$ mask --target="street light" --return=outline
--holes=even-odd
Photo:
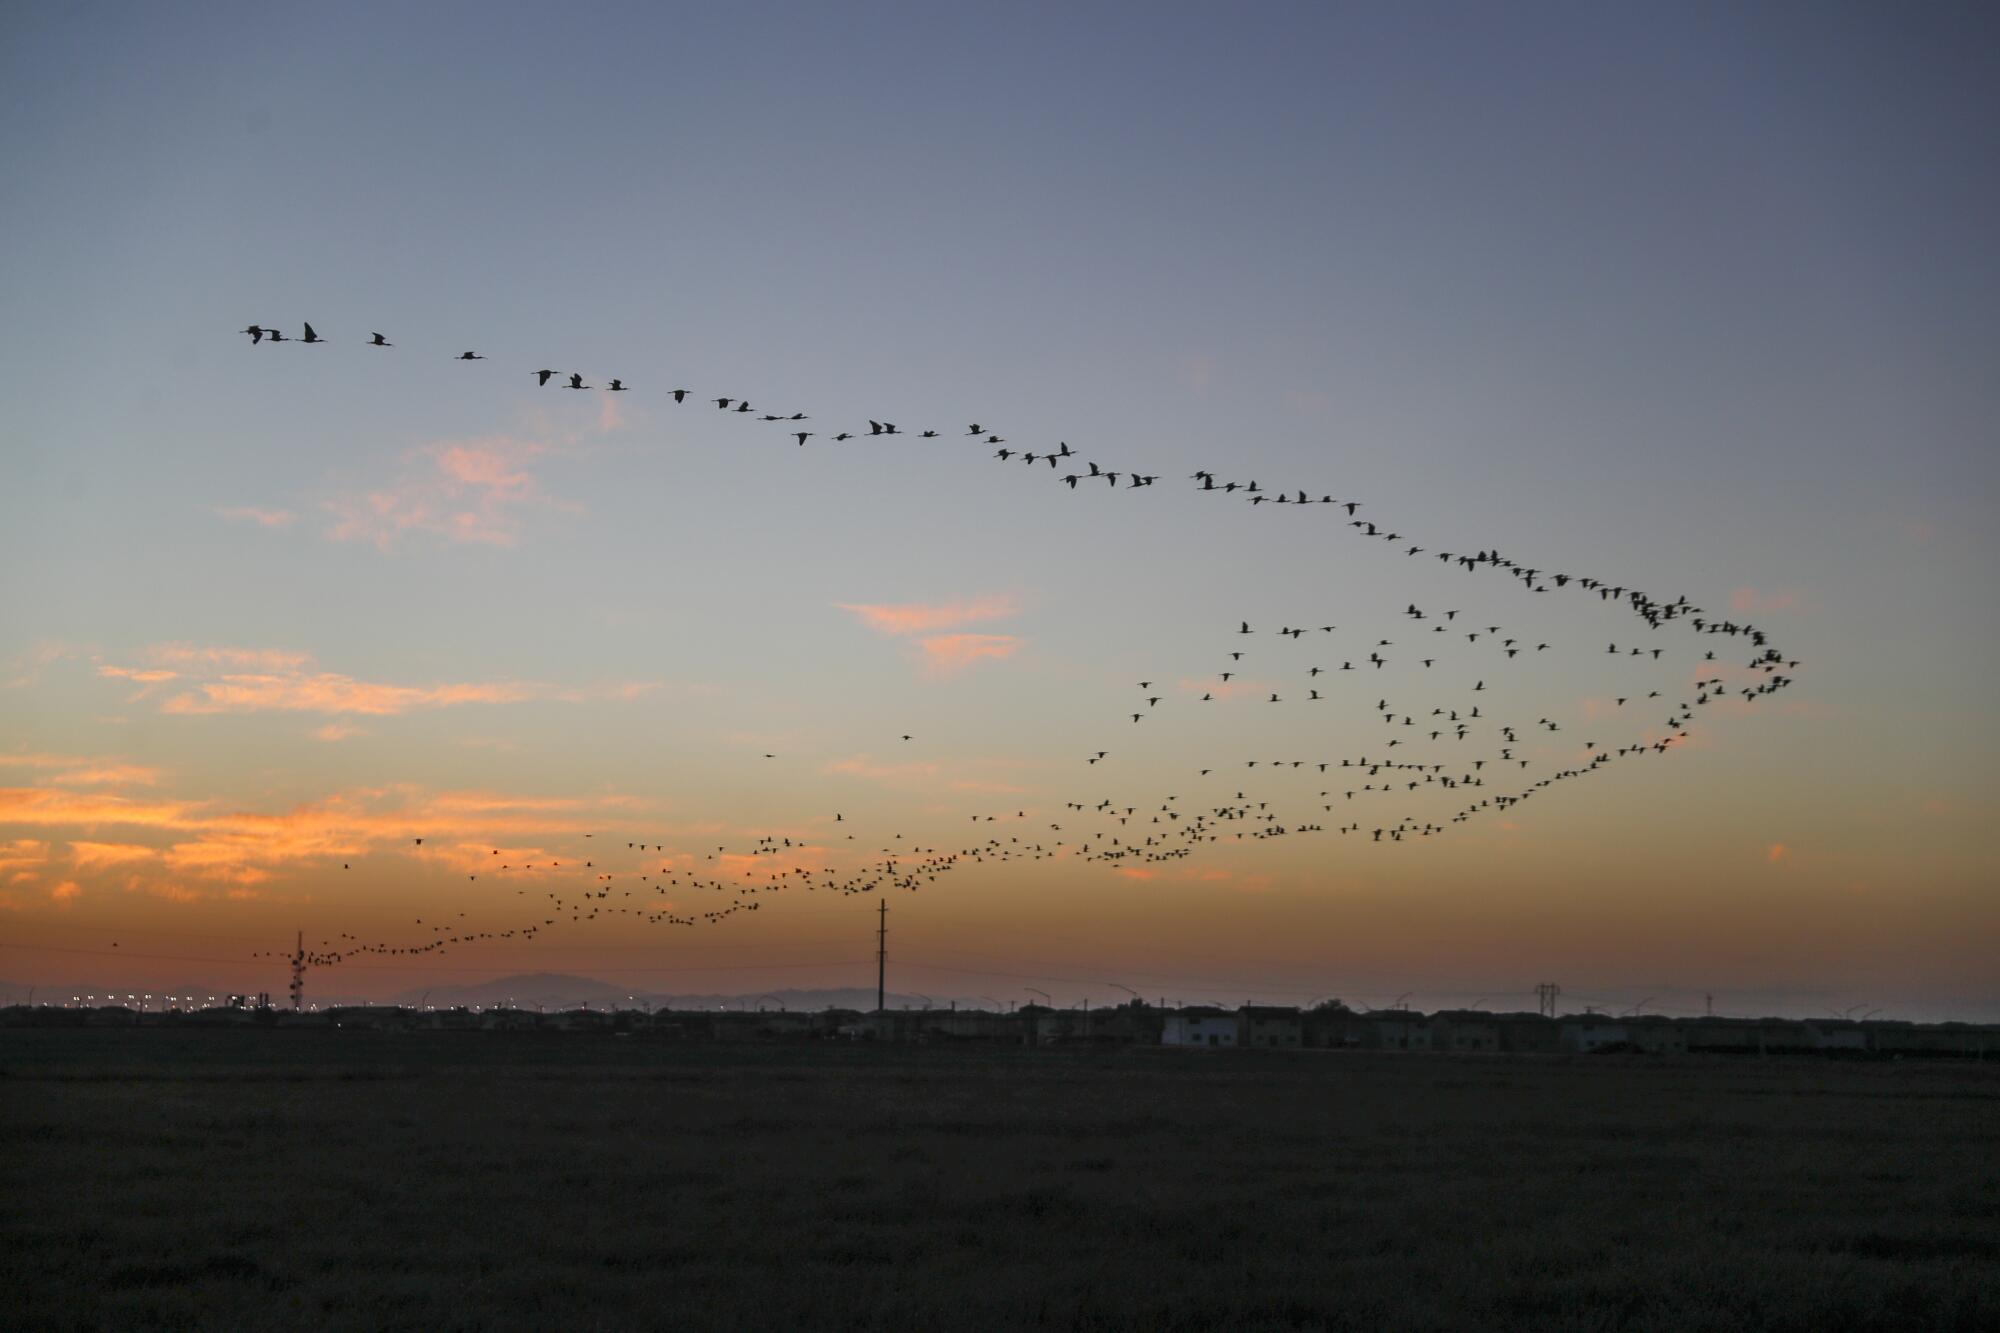
[[[1647,997],[1629,1008],[1620,1017],[1626,1017],[1635,1016],[1646,1005],[1653,1002],[1655,997]]]
[[[1048,993],[1033,987],[1024,987],[1023,989],[1030,993],[1041,996],[1046,1007],[1053,1007],[1051,998]]]
[[[1135,990],[1121,983],[1113,981],[1106,983],[1126,992],[1143,1005],[1143,997]]]

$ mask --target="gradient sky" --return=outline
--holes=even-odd
[[[894,903],[896,989],[943,996],[1114,1000],[1118,983],[1173,998],[1520,1003],[1544,979],[1605,1004],[1811,1014],[1867,1003],[1892,1016],[2000,1017],[1993,696],[2000,111],[1993,12],[1983,6],[892,5],[164,7],[22,4],[0,38],[0,305],[0,976],[13,983],[283,987],[283,969],[247,957],[306,933],[418,944],[440,917],[499,931],[537,916],[513,880],[462,868],[494,848],[554,859],[644,839],[684,860],[789,835],[830,867],[871,846],[1064,837],[1065,801],[1206,808],[1244,789],[1326,833],[1211,849],[1143,876],[1064,858],[962,870]],[[1565,724],[1531,748],[1542,773],[1640,735],[1613,697],[1690,688],[1704,643],[1678,632],[1657,668],[1605,659],[1602,644],[1646,634],[1628,614],[1366,542],[1324,510],[1286,512],[1190,493],[1194,468],[1355,499],[1432,551],[1488,549],[1756,620],[1800,666],[1783,694],[1700,716],[1688,742],[1431,838],[1381,846],[1334,834],[1311,777],[1236,777],[1246,758],[1335,758],[1380,746],[1374,698],[1443,702],[1490,674],[1511,719]],[[362,994],[546,968],[681,992],[870,983],[874,898],[786,892],[713,928],[566,922],[525,948],[484,945],[315,973],[309,987]],[[1557,645],[1508,676],[1467,656],[1344,682],[1318,713],[1249,696],[1197,705],[1246,619],[1265,629],[1244,675],[1289,695],[1308,664],[1401,636],[1411,601]],[[1163,478],[1147,491],[1070,490],[955,437],[970,423]],[[812,415],[813,442],[666,397],[674,387]],[[633,384],[618,398],[535,388],[540,366]],[[330,345],[254,347],[234,329],[309,321]],[[828,442],[873,416],[946,439]],[[1341,644],[1278,644],[1270,626],[1339,623]],[[1143,727],[1128,722],[1140,679],[1168,684]]]

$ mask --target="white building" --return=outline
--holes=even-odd
[[[1212,1011],[1188,1011],[1167,1016],[1163,1025],[1161,1043],[1167,1046],[1216,1048],[1235,1048],[1238,1038],[1238,1023],[1235,1015]]]

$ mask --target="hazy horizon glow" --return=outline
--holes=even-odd
[[[595,9],[587,44],[562,41],[505,6],[23,10],[0,53],[10,263],[0,357],[0,970],[10,985],[283,988],[292,933],[421,947],[443,929],[540,933],[316,970],[307,990],[376,995],[527,971],[577,972],[658,992],[871,985],[875,898],[803,887],[911,849],[1044,848],[892,892],[892,990],[943,997],[1342,999],[1529,1006],[1539,980],[1609,1004],[1813,1015],[1867,1001],[1894,1017],[1997,1018],[1992,661],[1999,199],[1993,15],[1977,7],[1378,8],[1274,4],[1231,15],[1198,7]],[[1747,645],[1644,627],[1623,607],[1432,558],[1484,549],[1757,622],[1799,667],[1781,694],[1703,707],[1686,739],[1431,836],[1381,844],[1334,828],[1449,816],[1457,794],[1348,796],[1317,764],[1388,753],[1377,698],[1416,718],[1497,700],[1534,779],[1618,746],[1676,740],[1665,711],[1713,678],[1750,685]],[[1078,842],[1154,831],[1153,817],[1240,802],[1326,831],[1208,844],[1184,860],[1083,861]],[[1425,554],[1365,539],[1328,505],[1283,512],[1193,490],[1195,470],[1353,500]],[[1021,450],[1071,449],[1156,486],[1068,486],[969,434],[974,422]],[[613,907],[701,914],[731,896],[684,888],[689,873],[751,883],[784,885],[716,925],[652,924]],[[252,346],[237,328],[310,322],[329,344]],[[1509,660],[1459,622],[1551,649]],[[762,423],[702,400],[724,396],[808,421]],[[583,373],[589,393],[536,385],[538,367]]]

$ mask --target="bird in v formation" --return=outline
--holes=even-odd
[[[1522,725],[1497,722],[1477,705],[1445,699],[1424,709],[1401,710],[1381,698],[1372,712],[1390,728],[1423,733],[1400,758],[1364,753],[1314,758],[1249,759],[1244,770],[1307,774],[1345,773],[1354,786],[1316,791],[1321,813],[1386,800],[1392,809],[1430,792],[1460,794],[1457,809],[1428,819],[1408,810],[1369,829],[1371,844],[1430,838],[1483,814],[1511,810],[1557,784],[1593,775],[1619,759],[1663,754],[1685,739],[1696,709],[1727,700],[1751,702],[1794,683],[1787,673],[1798,666],[1769,645],[1766,631],[1749,623],[1709,617],[1685,597],[1665,601],[1605,579],[1532,567],[1484,546],[1473,552],[1432,550],[1440,563],[1466,571],[1499,571],[1537,595],[1571,587],[1627,609],[1654,631],[1684,623],[1697,635],[1742,638],[1759,651],[1741,668],[1754,682],[1730,687],[1723,675],[1697,677],[1688,700],[1675,705],[1652,732],[1611,747],[1585,740],[1583,759],[1553,759],[1548,774],[1512,791],[1487,791],[1488,765],[1511,765],[1518,774],[1537,761],[1516,756]],[[842,874],[797,865],[763,874],[745,869],[741,879],[696,876],[690,868],[638,872],[641,891],[696,890],[730,895],[727,905],[702,913],[683,913],[664,906],[609,906],[611,872],[601,874],[580,894],[546,889],[551,911],[567,911],[572,922],[625,913],[659,925],[714,924],[759,906],[758,895],[789,887],[851,894],[917,888],[962,865],[1067,859],[1141,863],[1185,859],[1207,844],[1327,832],[1315,818],[1290,826],[1271,806],[1240,791],[1200,812],[1161,807],[1150,823],[1168,825],[1141,838],[1101,830],[1082,839],[993,840],[948,851],[918,848],[897,831],[881,850],[883,857]],[[1323,506],[1340,511],[1357,535],[1397,545],[1408,558],[1430,551],[1379,521],[1356,518],[1362,502],[1286,488],[1274,496],[1256,481],[1223,480],[1206,468],[1189,477],[1199,493],[1243,496],[1251,505]],[[309,961],[331,963],[359,953],[426,953],[481,940],[531,938],[560,919],[551,917],[499,932],[433,925],[433,938],[416,945],[361,942],[349,933],[325,942]],[[1076,455],[1067,441],[1048,451],[1019,451],[982,423],[972,422],[962,438],[1000,446],[991,457],[1051,467]],[[1127,490],[1152,486],[1160,477],[1080,459],[1087,470],[1058,477],[1073,491],[1084,481],[1128,482]],[[1496,625],[1465,633],[1469,648],[1505,654],[1497,661],[1516,662],[1525,645]],[[1138,808],[1106,797],[1094,803],[1066,802],[1066,808],[1102,816],[1127,829]],[[296,339],[258,323],[241,330],[254,346],[266,342],[328,343],[306,322]],[[1411,602],[1405,615],[1442,635],[1457,621],[1459,607],[1429,613]],[[1659,663],[1665,648],[1612,643],[1604,655]],[[704,859],[776,855],[781,845],[767,838],[739,853],[720,845]],[[1446,753],[1480,735],[1490,736],[1497,753],[1471,755]],[[718,409],[741,417],[752,414],[750,402],[733,396],[711,399]],[[894,422],[869,419],[866,438],[904,435]],[[1223,671],[1199,701],[1213,702],[1238,672]],[[1381,638],[1363,660],[1378,670],[1390,662],[1378,650],[1395,645]],[[1150,694],[1132,722],[1148,720],[1165,696]],[[807,420],[805,412],[763,414],[758,420],[775,423]],[[550,876],[561,864],[551,856],[541,867],[524,862],[521,871]],[[1299,643],[1308,627],[1286,625],[1276,637]],[[1554,720],[1541,716],[1534,726],[1548,735],[1562,730]],[[1445,658],[1434,650],[1418,661],[1427,673]],[[1392,734],[1379,742],[1381,750],[1404,748],[1404,737]],[[571,372],[563,388],[589,390],[581,373]],[[543,387],[562,372],[545,369],[531,372]],[[369,347],[395,347],[381,332],[370,332]],[[1364,831],[1358,818],[1333,830],[1343,835]],[[1239,619],[1235,637],[1255,635],[1251,620]],[[1266,690],[1268,704],[1291,706],[1277,690]],[[1089,754],[1088,766],[1110,761],[1109,750]],[[623,378],[613,378],[605,392],[630,391]],[[1299,702],[1323,702],[1326,698],[1314,687]],[[1311,663],[1305,679],[1314,680],[1329,669]],[[453,358],[462,362],[488,359],[468,350]],[[685,403],[690,389],[669,390],[675,403]],[[925,429],[916,438],[941,439],[941,431]],[[817,432],[794,431],[800,447]],[[829,438],[840,443],[857,437],[844,430]],[[1445,746],[1438,754],[1423,754],[1418,745]],[[1333,634],[1336,624],[1313,626],[1316,633]],[[1468,692],[1485,692],[1486,681],[1478,678]],[[1197,771],[1204,778],[1216,772],[1212,764]],[[1636,695],[1617,695],[1617,709]],[[1712,648],[1701,661],[1716,662]],[[1337,669],[1353,671],[1352,658]],[[1662,698],[1657,687],[1643,697]],[[1536,655],[1552,648],[1539,641]],[[1239,664],[1245,651],[1228,654]],[[1419,711],[1429,722],[1418,729]]]

